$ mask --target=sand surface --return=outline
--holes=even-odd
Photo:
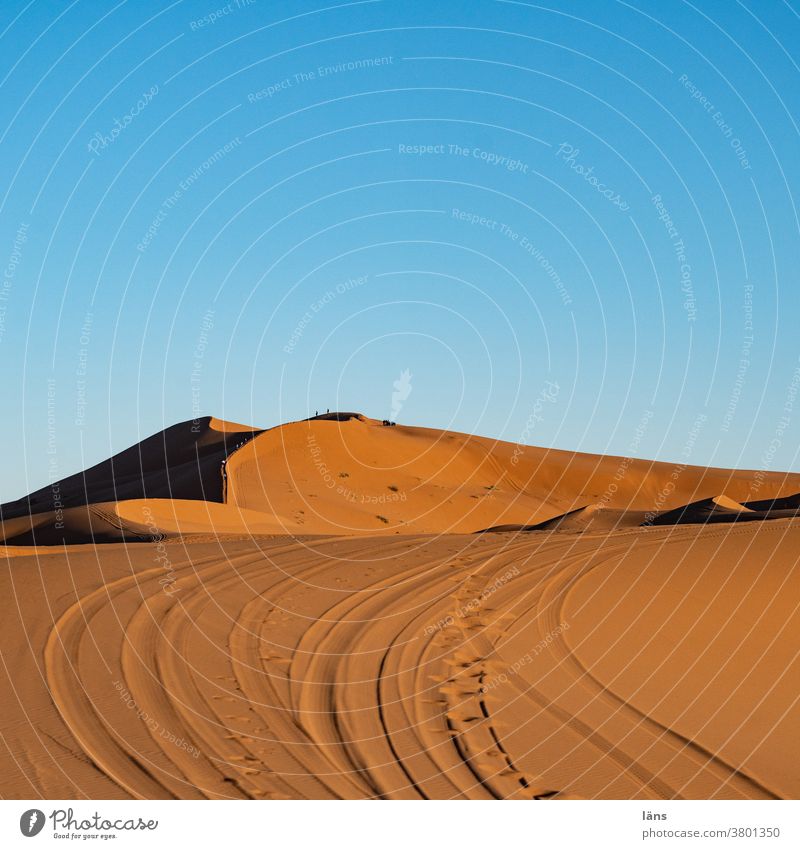
[[[44,495],[2,507],[4,546],[0,560],[0,707],[0,796],[7,798],[638,798],[799,798],[800,524],[796,519],[798,476],[686,468],[675,481],[671,465],[524,448],[463,435],[350,419],[303,422],[264,431],[209,420],[189,459],[178,439],[149,438],[153,456],[126,455],[125,488],[93,471],[90,487],[64,482],[70,504],[54,511]],[[171,466],[158,467],[161,454],[179,470],[181,498],[168,498]]]

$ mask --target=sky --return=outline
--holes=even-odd
[[[430,2],[379,0],[360,2],[73,2],[4,0],[0,10],[0,343],[4,382],[1,502],[87,467],[173,423],[209,415],[266,428],[329,408],[541,446],[727,467],[800,471],[799,213],[800,3],[775,0],[736,2]]]

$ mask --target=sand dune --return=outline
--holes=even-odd
[[[629,511],[660,513],[701,497],[712,497],[723,491],[733,498],[747,498],[757,481],[754,472],[684,467],[678,476],[670,464],[523,447],[473,436],[405,426],[384,427],[378,422],[360,417],[341,422],[316,420],[294,423],[266,431],[235,453],[228,465],[228,501],[249,509],[291,517],[288,529],[318,534],[380,532],[465,533],[502,525],[532,526],[581,508],[597,511],[595,522],[612,521],[613,511]],[[800,475],[766,474],[757,485],[763,495],[785,495],[800,490]]]
[[[744,502],[743,506],[749,509],[764,512],[782,511],[780,510],[793,511],[800,510],[800,493],[795,493],[786,497],[782,497],[753,501]]]
[[[165,499],[137,499],[117,502],[108,502],[28,515],[0,523],[0,540],[9,545],[47,545],[150,541],[157,538],[176,537],[192,534],[282,534],[286,525],[284,518],[251,511],[232,505],[195,500]]]
[[[593,504],[570,511],[540,523],[521,525],[505,524],[486,529],[481,532],[521,532],[538,531],[583,532],[591,530],[617,530],[622,528],[640,526],[645,520],[647,515],[645,511],[610,509],[601,504]]]
[[[264,431],[207,420],[199,436],[187,422],[150,439],[60,486],[69,503],[53,510],[46,490],[3,508],[0,639],[2,647],[0,795],[7,798],[322,798],[482,799],[637,798],[797,798],[800,714],[796,692],[800,661],[798,545],[798,476],[690,468],[619,458],[571,454],[420,428],[390,427],[356,414],[333,414]]]
[[[797,499],[796,495],[784,498],[746,504],[740,503],[724,495],[703,499],[657,515],[647,520],[648,523],[656,525],[685,524],[701,524],[727,522],[760,521],[781,518],[792,518],[800,514],[800,508],[796,507],[775,508],[774,504],[793,504]]]
[[[221,461],[240,444],[261,432],[247,427],[209,417],[177,424],[88,469],[36,491],[16,501],[0,506],[0,517],[3,521],[33,513],[46,512],[89,504],[143,498],[165,498],[222,501]]]
[[[785,499],[800,490],[800,475],[686,467],[634,459],[583,454],[516,445],[468,435],[414,427],[389,427],[357,413],[335,413],[262,431],[209,418],[176,425],[98,465],[0,508],[2,522],[38,514],[54,514],[31,523],[30,541],[58,542],[56,509],[150,499],[214,502],[261,514],[288,534],[467,533],[502,526],[528,529],[556,519],[564,526],[614,527],[632,524],[635,517],[649,520],[690,504],[690,511],[661,521],[705,521],[695,504],[721,495],[738,502],[753,497]],[[84,511],[68,517],[82,535],[97,526],[100,542],[115,534],[99,518]],[[229,515],[204,508],[195,514],[198,522],[206,515],[206,532],[214,533],[214,518]],[[4,539],[12,540],[22,524],[3,531]],[[69,544],[86,538],[66,533],[62,539]]]

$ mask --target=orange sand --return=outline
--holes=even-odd
[[[691,468],[674,477],[673,465],[559,452],[420,428],[388,427],[362,417],[294,423],[263,432],[210,419],[176,426],[60,485],[64,509],[53,510],[48,489],[0,509],[5,550],[1,560],[0,795],[7,798],[798,798],[800,635],[797,508],[800,476]]]

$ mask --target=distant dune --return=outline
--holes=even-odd
[[[729,521],[752,509],[760,519],[786,517],[799,509],[792,497],[800,490],[800,475],[686,467],[635,459],[592,455],[517,445],[469,435],[405,426],[390,426],[356,413],[334,413],[265,430],[207,418],[174,426],[85,471],[0,508],[2,539],[15,544],[101,542],[180,533],[231,533],[232,521],[242,532],[298,534],[466,533],[489,529],[582,530],[647,524]],[[182,505],[180,522],[173,507],[151,507],[146,523],[128,518],[139,509],[124,503],[146,499],[225,503],[231,510]],[[757,495],[770,509],[739,504]]]
[[[798,798],[800,638],[800,521],[800,475],[699,468],[520,446],[467,435],[384,423],[356,413],[336,413],[265,430],[208,419],[176,425],[90,469],[0,508],[4,545],[0,545],[0,641],[4,661],[0,676],[0,796],[7,798],[254,798],[547,799]]]
[[[17,501],[0,506],[2,520],[55,509],[52,502],[57,498],[64,508],[96,503],[145,498],[165,498],[222,501],[220,466],[223,459],[240,443],[257,435],[261,431],[208,417],[175,425],[90,468],[37,491]]]

